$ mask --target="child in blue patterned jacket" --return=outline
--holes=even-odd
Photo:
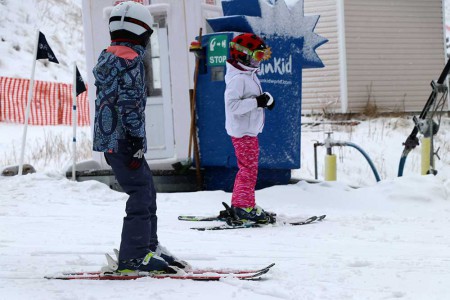
[[[99,55],[97,64],[93,70],[96,88],[95,115],[93,147],[94,151],[104,152],[105,159],[112,168],[117,180],[124,192],[129,195],[126,205],[126,215],[123,221],[117,272],[128,273],[139,271],[175,273],[180,269],[188,266],[186,262],[180,261],[159,244],[157,235],[156,194],[151,171],[144,157],[146,151],[145,110],[147,98],[145,72],[143,61],[146,47],[153,31],[151,27],[153,20],[147,8],[140,4],[132,1],[119,3],[113,8],[109,21],[109,27],[111,38],[111,45]]]

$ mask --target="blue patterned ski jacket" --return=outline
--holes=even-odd
[[[93,150],[101,152],[117,153],[119,149],[119,145],[125,142],[127,136],[140,137],[144,137],[144,152],[148,148],[146,147],[145,118],[146,97],[145,71],[143,61],[145,50],[142,46],[122,42],[120,43],[112,43],[110,47],[102,51],[93,70],[95,81],[96,90]]]

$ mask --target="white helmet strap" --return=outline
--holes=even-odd
[[[123,29],[125,17],[126,16],[129,9],[130,9],[130,5],[127,5],[125,8],[125,9],[121,17],[121,23],[120,25]]]

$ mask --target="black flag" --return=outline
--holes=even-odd
[[[59,64],[59,62],[54,54],[47,41],[44,34],[40,32],[39,31],[39,36],[37,54],[36,59],[47,59],[52,62]]]
[[[76,66],[76,96],[77,96],[82,93],[86,91],[86,87],[82,77],[79,72],[78,68]]]

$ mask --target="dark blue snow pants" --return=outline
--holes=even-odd
[[[126,215],[123,221],[119,259],[124,260],[135,258],[143,258],[150,250],[155,251],[158,243],[157,230],[157,217],[156,212],[157,208],[156,199],[156,192],[154,185],[151,171],[147,163],[144,158],[143,164],[137,169],[133,170],[129,169],[127,165],[132,154],[125,148],[117,153],[104,153],[106,159],[108,163],[113,169],[115,176],[123,191],[129,195],[126,205]]]

